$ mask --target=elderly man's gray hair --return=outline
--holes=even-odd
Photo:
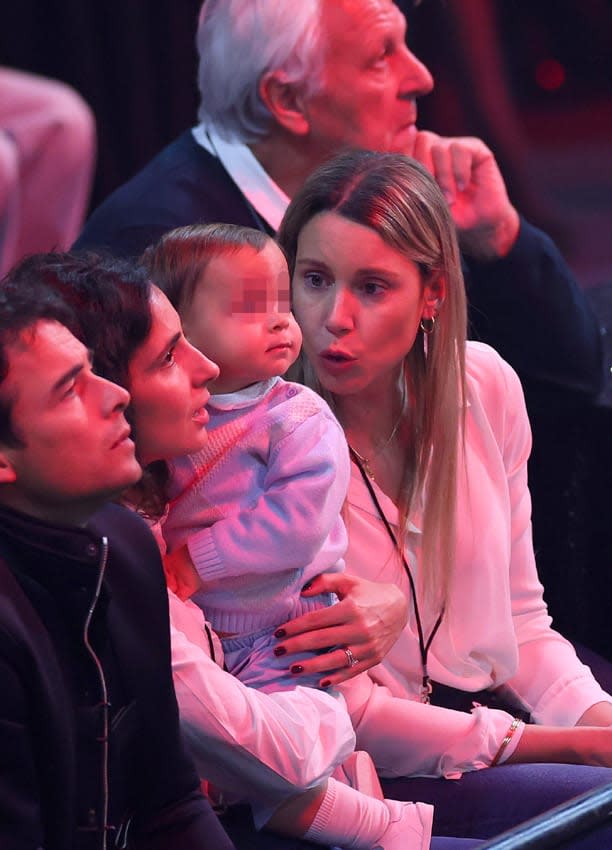
[[[288,81],[302,86],[306,94],[312,94],[321,84],[323,52],[319,26],[322,0],[205,0],[201,8],[196,40],[199,57],[198,83],[201,99],[198,118],[212,127],[226,140],[252,143],[265,136],[269,130],[271,115],[259,96],[258,87],[263,74],[271,70],[283,70]]]

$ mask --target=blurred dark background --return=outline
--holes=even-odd
[[[399,0],[409,18],[411,46],[431,69],[437,82],[435,92],[420,102],[421,126],[446,134],[479,135],[494,149],[517,205],[536,223],[553,232],[586,287],[612,279],[612,241],[609,237],[612,217],[612,0],[427,0],[413,9],[411,0]],[[194,32],[201,0],[104,0],[21,0],[3,11],[0,32],[0,63],[70,82],[93,107],[98,127],[98,164],[91,202],[93,207],[195,119],[197,101]],[[600,227],[605,218],[607,227],[602,237]]]
[[[612,601],[612,287],[612,0],[424,0],[415,9],[409,0],[398,1],[409,18],[409,43],[437,79],[434,93],[420,102],[420,126],[447,135],[479,135],[493,148],[508,184],[511,198],[528,218],[555,237],[591,301],[602,325],[608,383],[595,413],[559,430],[557,464],[571,464],[571,475],[562,475],[554,497],[566,507],[567,527],[549,530],[559,537],[559,556],[540,560],[548,599],[559,627],[612,657],[609,611]],[[20,0],[3,10],[0,31],[0,63],[64,80],[74,86],[94,109],[98,132],[98,163],[91,201],[92,208],[195,120],[197,103],[194,33],[201,0],[102,0]]]

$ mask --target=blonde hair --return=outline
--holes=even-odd
[[[423,571],[421,583],[425,600],[431,604],[445,604],[450,573],[454,561],[456,526],[456,500],[459,440],[464,430],[465,384],[466,300],[455,228],[446,203],[435,181],[419,163],[405,156],[362,151],[349,151],[334,158],[311,175],[289,205],[279,231],[278,241],[286,256],[293,277],[299,235],[306,224],[320,212],[331,211],[375,231],[385,242],[417,265],[423,282],[441,277],[445,282],[446,296],[437,316],[434,332],[428,335],[419,330],[414,345],[406,355],[404,372],[409,401],[405,434],[409,433],[409,446],[405,458],[399,507],[401,520],[399,546],[403,548],[407,519],[412,507],[423,500]],[[313,370],[303,353],[295,377],[322,392]]]
[[[265,233],[248,227],[219,223],[217,224],[199,224],[181,227],[164,234],[157,243],[147,249],[141,260],[148,270],[153,281],[165,294],[182,319],[186,316],[192,301],[197,285],[201,280],[208,264],[213,258],[234,253],[248,246],[258,253],[274,240]]]

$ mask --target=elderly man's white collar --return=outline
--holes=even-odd
[[[229,142],[223,139],[211,128],[201,124],[191,129],[196,142],[219,160],[232,179],[260,216],[276,231],[279,226],[290,199],[278,185],[273,181],[247,146],[238,142]]]

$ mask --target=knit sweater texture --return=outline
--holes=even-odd
[[[347,537],[341,515],[351,473],[345,434],[325,402],[307,387],[274,378],[234,393],[213,396],[209,404],[209,439],[202,451],[175,461],[171,467],[170,504],[163,531],[170,552],[185,543],[205,587],[193,597],[217,631],[244,635],[273,626],[332,601],[328,595],[302,599],[299,592],[305,583],[322,572],[343,571]]]

